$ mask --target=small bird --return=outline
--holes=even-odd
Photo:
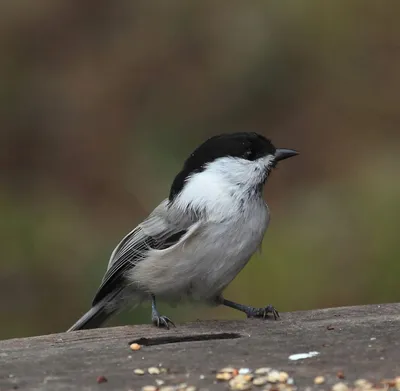
[[[169,328],[174,323],[166,316],[160,315],[156,306],[156,298],[175,301],[185,298],[217,305],[224,305],[243,312],[249,317],[265,318],[270,313],[276,320],[279,316],[278,312],[271,304],[261,309],[236,303],[223,298],[222,292],[243,268],[260,246],[269,222],[269,209],[262,196],[263,187],[270,173],[279,161],[295,156],[298,152],[291,149],[278,149],[265,137],[256,133],[244,133],[223,134],[209,138],[190,155],[173,181],[168,198],[162,201],[147,218],[123,238],[111,254],[107,270],[92,303],[92,308],[77,321],[68,331],[96,328],[117,311],[127,306],[150,300],[152,304],[151,319],[156,326]]]

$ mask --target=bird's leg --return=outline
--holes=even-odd
[[[172,320],[165,316],[160,315],[156,307],[156,302],[155,295],[151,294],[152,304],[152,323],[158,327],[165,327],[169,330],[169,324],[170,324],[175,327],[175,325],[172,321]]]
[[[271,305],[269,305],[263,308],[257,308],[240,304],[221,298],[219,302],[221,304],[240,311],[245,313],[246,314],[248,318],[254,317],[259,318],[267,318],[268,314],[271,313],[276,321],[279,317],[279,314],[277,310]]]

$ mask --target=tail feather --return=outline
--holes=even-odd
[[[100,302],[93,307],[87,312],[71,327],[66,331],[68,332],[78,330],[88,329],[92,329],[100,327],[117,309],[106,308],[108,307],[104,302]]]

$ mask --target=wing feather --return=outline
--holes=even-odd
[[[110,294],[123,289],[125,285],[124,281],[126,272],[132,268],[146,256],[147,251],[152,249],[163,250],[176,244],[188,230],[194,221],[182,218],[176,219],[171,219],[171,214],[168,208],[168,200],[164,200],[145,221],[125,236],[111,254],[107,270],[104,276],[101,284],[92,302],[93,306]]]

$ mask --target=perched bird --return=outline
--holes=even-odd
[[[263,308],[255,308],[223,299],[222,292],[247,263],[253,254],[260,246],[269,222],[269,210],[262,196],[263,186],[272,170],[278,162],[298,154],[296,150],[275,148],[270,140],[256,133],[235,133],[215,136],[204,142],[190,155],[173,181],[168,198],[161,202],[152,213],[120,242],[111,255],[106,273],[92,303],[92,308],[77,321],[68,331],[99,327],[109,316],[124,307],[147,299],[152,301],[152,321],[156,326],[169,328],[173,322],[166,316],[160,315],[156,307],[156,297],[168,300],[179,300],[186,297],[192,300],[199,300],[217,305],[223,305],[242,311],[249,317],[266,317],[269,312],[276,318],[280,315],[271,304]]]

